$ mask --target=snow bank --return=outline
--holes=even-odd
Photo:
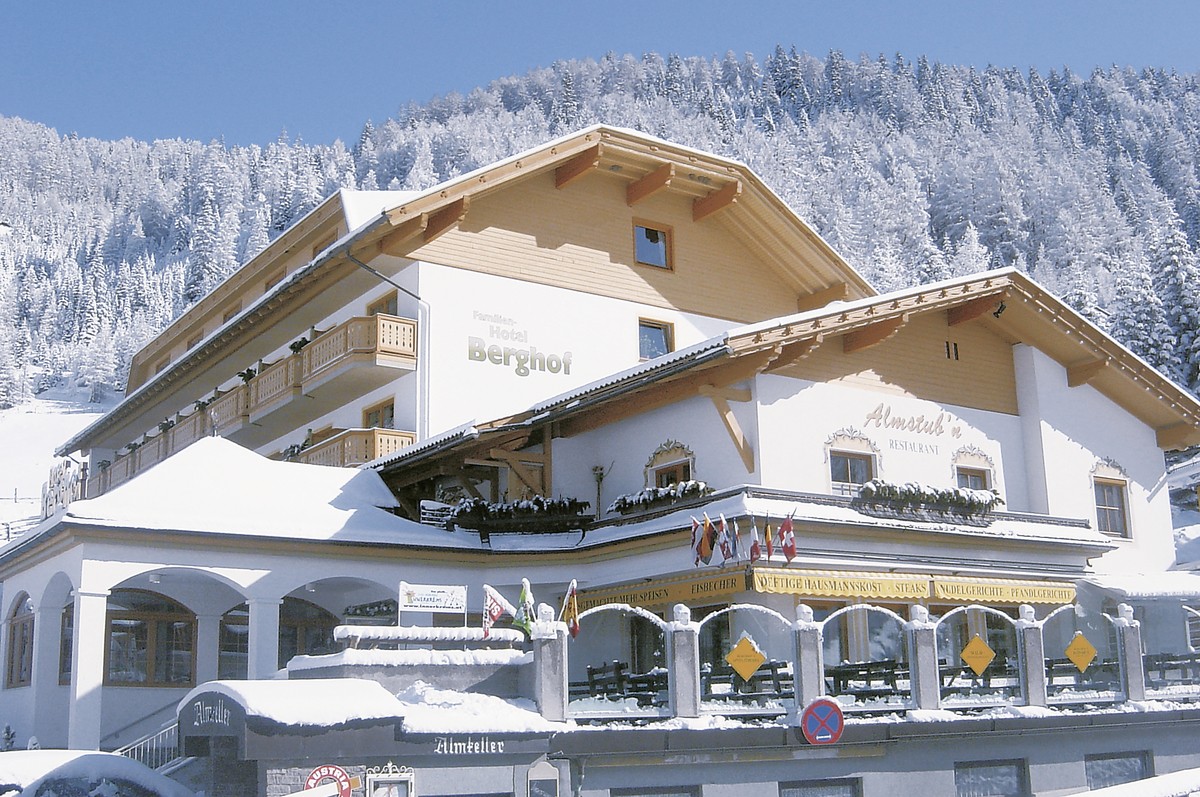
[[[404,720],[403,727],[406,732],[422,733],[553,732],[575,729],[573,722],[562,723],[545,720],[538,712],[534,701],[521,699],[508,700],[492,696],[439,689],[419,680],[397,695],[396,699],[403,707]]]
[[[53,780],[82,778],[94,783],[103,780],[121,779],[153,791],[164,797],[192,797],[192,792],[180,784],[129,758],[111,753],[73,750],[33,750],[29,751],[11,751],[0,753],[0,792],[4,786],[13,785],[23,789],[19,795],[35,795],[42,784]]]
[[[216,693],[224,695],[242,706],[247,716],[263,718],[283,725],[304,726],[335,726],[358,720],[389,719],[402,717],[406,709],[390,692],[374,681],[354,679],[306,679],[293,681],[286,680],[212,681],[192,689],[180,702],[178,710],[202,693]]]

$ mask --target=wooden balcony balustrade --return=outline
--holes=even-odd
[[[413,444],[416,439],[412,432],[389,429],[374,428],[344,430],[300,452],[293,461],[309,464],[343,467],[359,465],[400,450]]]
[[[266,441],[250,439],[263,417],[278,412],[277,422],[282,426],[332,409],[355,390],[366,392],[392,380],[389,369],[416,367],[416,321],[383,314],[351,318],[322,333],[298,351],[265,366],[247,382],[217,395],[205,409],[192,412],[156,435],[145,439],[138,449],[115,459],[108,468],[95,467],[87,483],[87,496],[100,495],[212,432],[251,445]],[[413,444],[414,436],[406,431],[350,429],[301,453],[297,461],[342,466],[363,463]],[[317,401],[295,402],[302,395]]]

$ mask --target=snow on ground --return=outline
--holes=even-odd
[[[0,411],[0,536],[5,532],[4,523],[11,523],[13,531],[23,531],[40,518],[42,486],[55,462],[54,449],[93,422],[118,402],[115,398],[101,404],[88,404],[85,393],[56,389],[33,397],[29,403]]]

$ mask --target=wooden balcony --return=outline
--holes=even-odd
[[[357,466],[395,452],[413,444],[416,438],[412,432],[376,428],[344,430],[300,452],[293,460],[300,463],[340,467]]]

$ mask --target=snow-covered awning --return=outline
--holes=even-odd
[[[1077,582],[1081,587],[1094,589],[1119,600],[1145,600],[1160,599],[1191,600],[1200,599],[1200,575],[1188,572],[1168,571],[1169,572],[1090,576]]]

